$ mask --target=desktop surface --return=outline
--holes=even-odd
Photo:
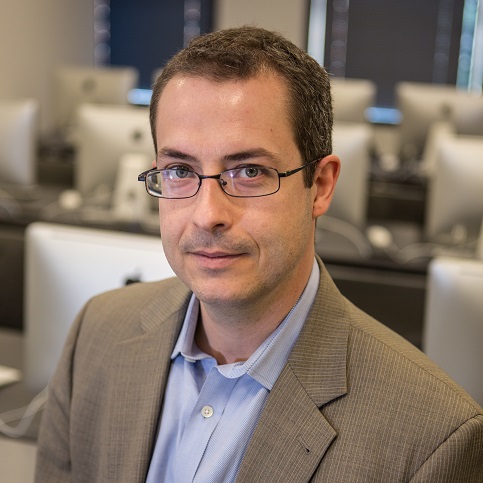
[[[0,483],[33,483],[35,466],[36,450],[36,441],[40,419],[40,415],[38,415],[23,438],[8,438],[0,432]],[[23,336],[21,331],[0,328],[0,364],[22,370],[23,362]],[[0,414],[23,407],[30,402],[33,396],[20,381],[9,385],[0,387]],[[14,420],[12,426],[17,425]]]
[[[24,339],[23,332],[19,330],[13,329],[0,328],[0,364],[4,366],[20,370],[22,376],[24,364],[23,360],[24,346]],[[20,381],[0,387],[0,414],[21,408],[29,404],[36,395],[33,391],[27,388],[22,379]],[[27,431],[22,438],[28,440],[35,441],[37,437],[40,414],[38,414]],[[11,424],[15,427],[15,421]],[[0,435],[4,434],[0,432]]]
[[[8,439],[0,437],[0,483],[34,483],[36,453],[37,449],[35,444],[31,442]]]

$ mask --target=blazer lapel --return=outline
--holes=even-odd
[[[306,393],[290,368],[286,366],[270,395],[254,435],[250,443],[239,471],[237,482],[248,482],[260,481],[277,483],[281,481],[291,481],[304,482],[309,480],[336,435],[335,431],[321,414],[318,408]]]
[[[323,405],[347,393],[346,371],[349,324],[343,299],[319,260],[321,267],[321,277],[317,296],[303,329],[285,367],[270,394],[242,463],[237,480],[239,482],[263,481],[268,482],[290,481],[305,482],[310,480],[337,434],[323,415],[320,409]]]
[[[170,356],[183,321],[189,296],[188,291],[184,288],[178,292],[170,291],[167,296],[147,306],[141,315],[142,335],[119,343],[109,357],[112,376],[108,383],[106,399],[109,403],[108,423],[106,429],[108,481],[122,481],[137,482],[145,481],[154,446],[158,425],[163,392],[166,384],[170,366]]]

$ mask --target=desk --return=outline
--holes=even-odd
[[[35,439],[38,431],[38,421],[37,419],[24,439],[11,439],[0,435],[0,483],[32,483],[34,479],[34,473],[36,453]],[[22,335],[20,331],[0,329],[0,364],[22,369],[23,359]],[[23,386],[21,382],[0,388],[0,413],[21,407],[29,403],[32,396]]]
[[[0,328],[0,364],[18,369],[23,370],[23,336],[20,330]],[[20,382],[11,384],[7,386],[0,387],[0,413],[20,408],[28,405],[35,395],[31,390],[27,389],[21,381]],[[29,430],[25,435],[25,439],[29,439],[35,441],[38,431],[39,418],[34,421]]]
[[[36,451],[36,447],[34,443],[22,441],[11,440],[0,437],[0,483],[32,483],[34,478]]]

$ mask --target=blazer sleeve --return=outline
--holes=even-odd
[[[42,415],[39,433],[35,477],[35,483],[65,483],[71,481],[71,464],[69,430],[70,422],[70,410],[72,390],[72,381],[74,353],[84,311],[82,311],[77,318],[70,330],[60,359],[55,372],[49,384],[47,404]]]
[[[480,414],[468,420],[449,436],[431,455],[419,469],[411,480],[411,483],[431,483],[450,482],[483,483],[483,415]]]

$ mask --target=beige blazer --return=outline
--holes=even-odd
[[[480,407],[420,352],[398,336],[362,312],[340,295],[325,269],[321,265],[321,279],[317,297],[300,336],[281,375],[272,390],[241,465],[237,481],[250,483],[310,482],[441,482],[483,483],[483,414]],[[141,482],[145,480],[155,443],[163,394],[170,365],[170,356],[184,317],[190,293],[177,279],[154,283],[133,285],[95,298],[87,304],[72,328],[60,363],[51,383],[49,401],[41,423],[36,482]]]

